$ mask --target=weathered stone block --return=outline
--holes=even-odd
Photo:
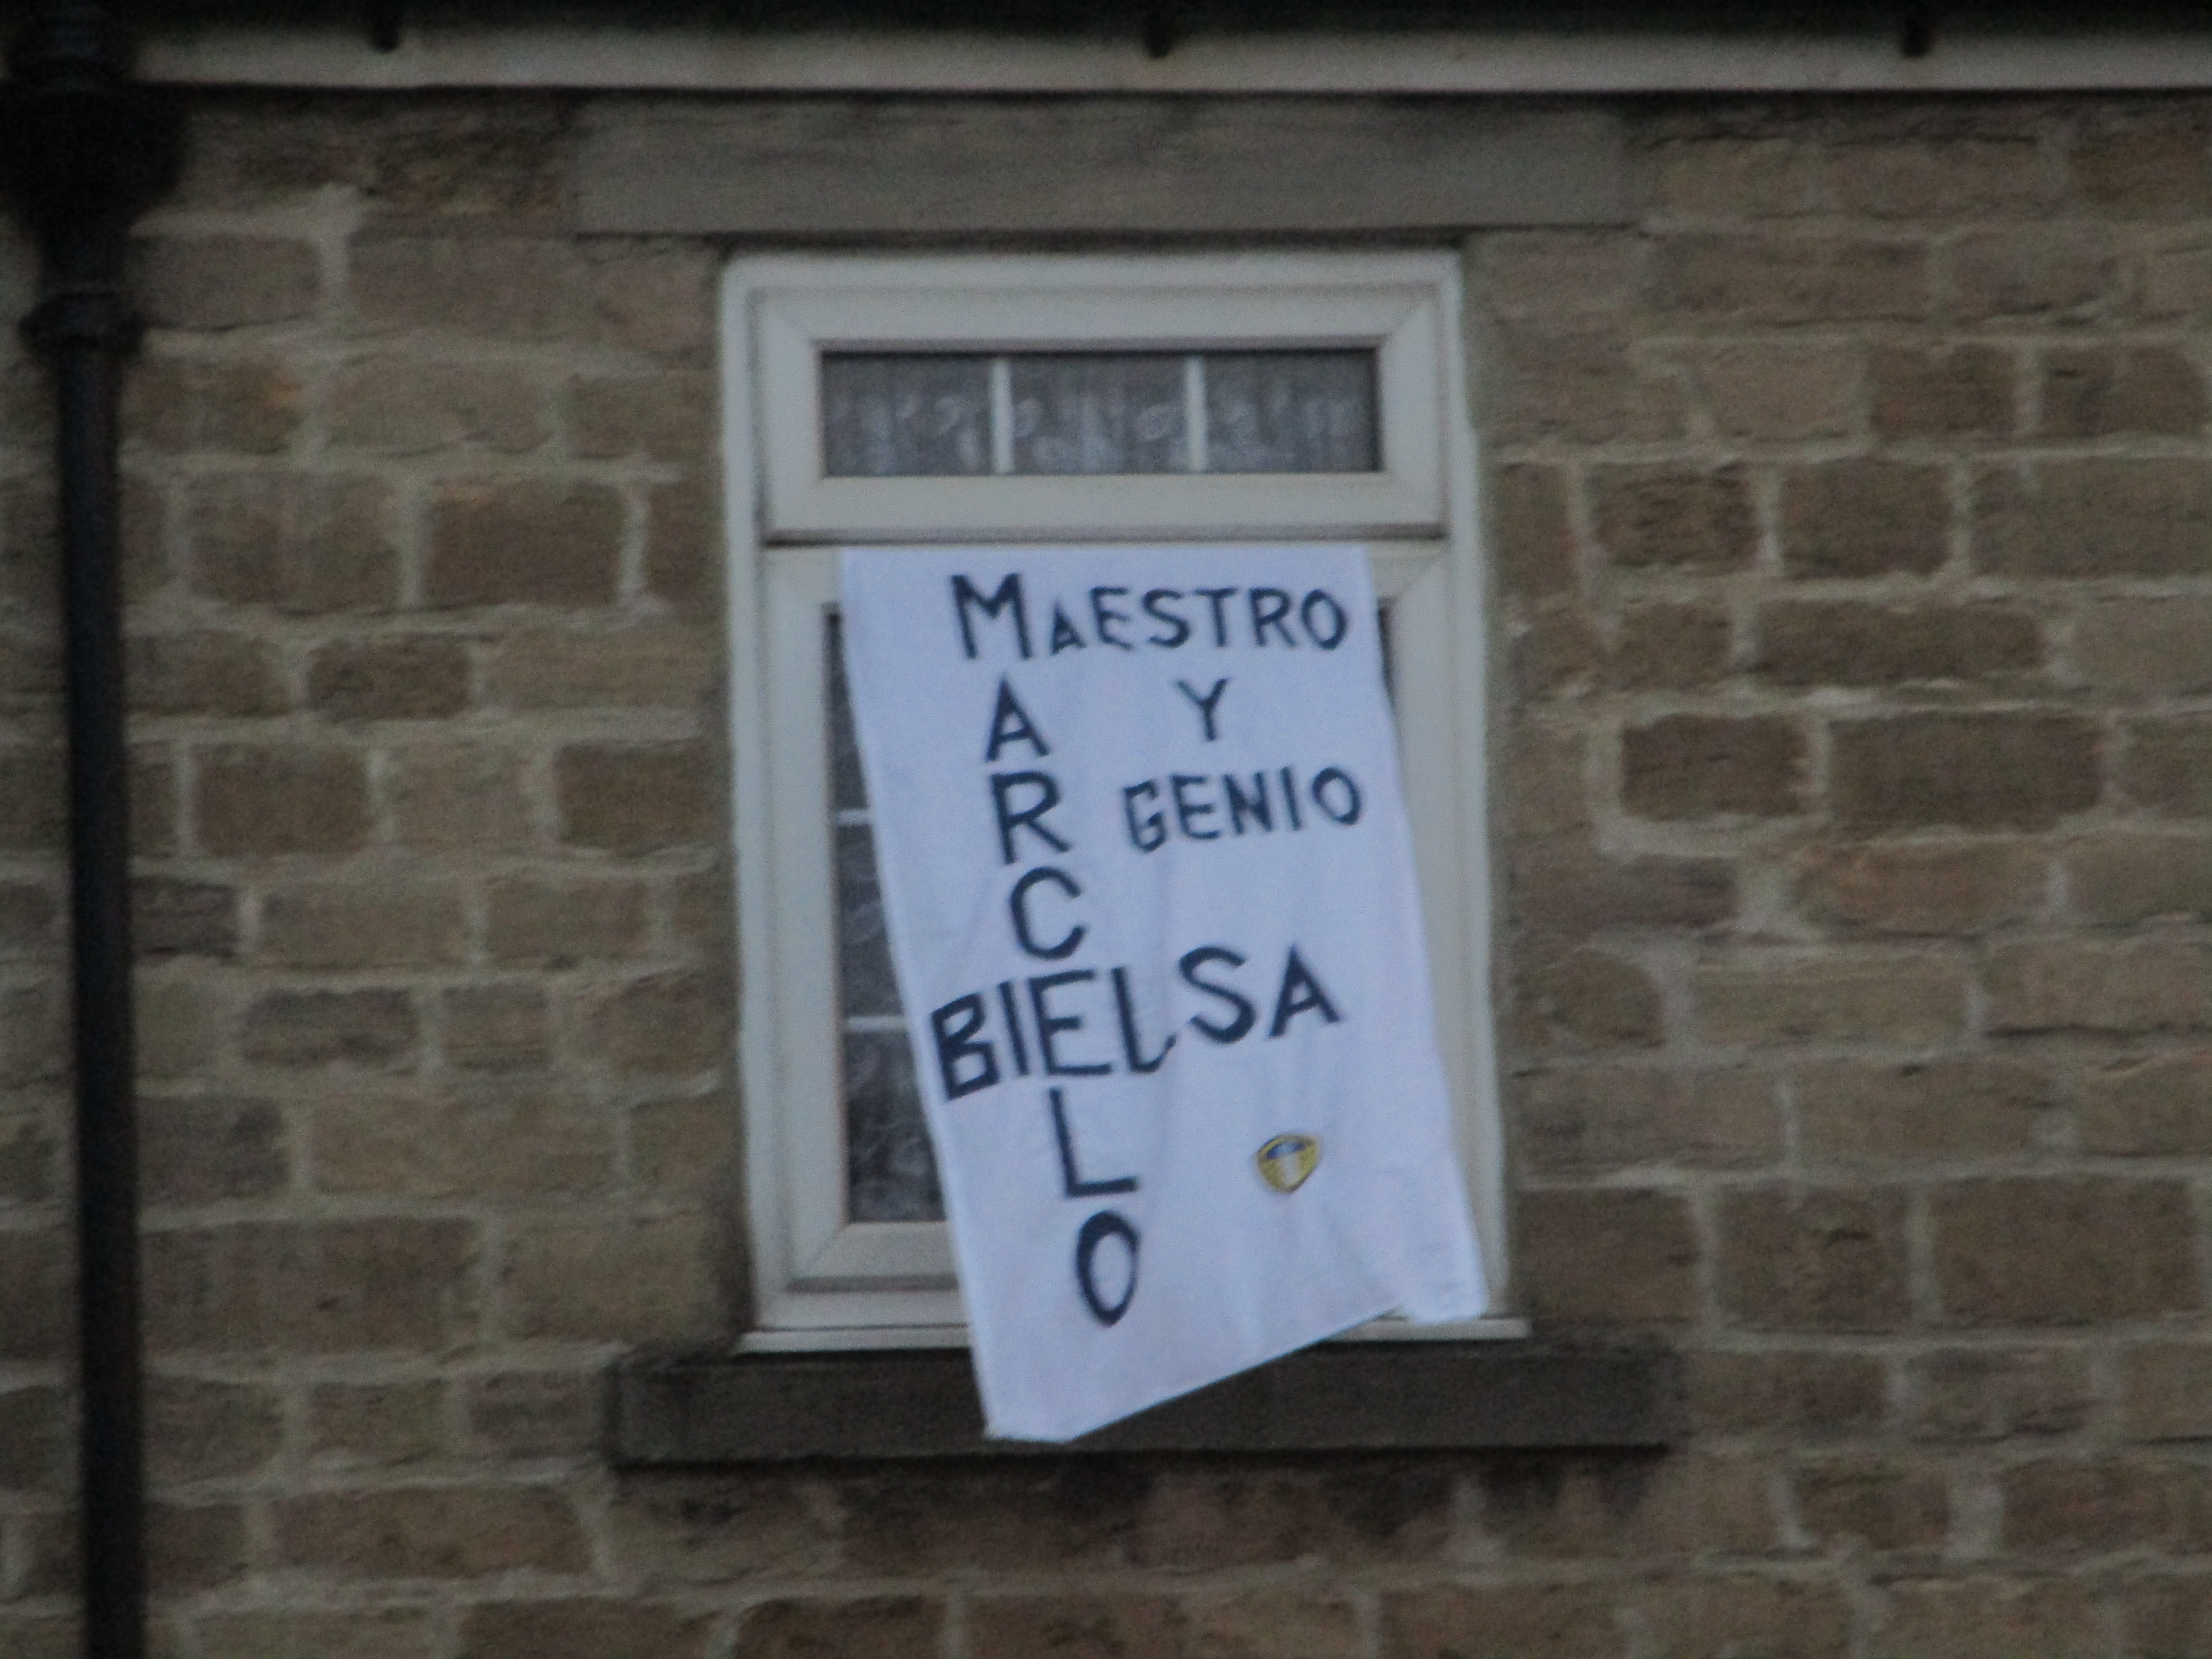
[[[1607,668],[1608,683],[1622,690],[1690,690],[1711,685],[1729,672],[1732,624],[1725,611],[1696,605],[1654,604],[1632,607],[1623,613]]]
[[[331,448],[397,457],[476,449],[499,454],[527,454],[546,442],[550,429],[543,410],[544,396],[532,375],[522,370],[478,364],[384,356],[350,365],[337,373],[325,395],[325,422]]]
[[[1846,438],[1857,431],[1863,374],[1863,349],[1853,342],[1731,342],[1706,348],[1693,359],[1694,372],[1716,428],[1725,437],[1784,442]]]
[[[1907,1365],[1908,1431],[1915,1438],[1943,1441],[1998,1441],[2018,1436],[2048,1436],[2069,1433],[2086,1426],[2099,1407],[2098,1389],[2087,1353],[2078,1349],[2023,1347],[1939,1349],[1917,1357]]]
[[[2079,1121],[2083,1151],[2108,1156],[2185,1157],[2212,1154],[2212,1054],[2192,1050],[2091,1066],[2081,1078]]]
[[[1992,714],[1931,714],[1839,721],[1833,726],[1830,792],[1838,820],[1856,828],[1876,830],[1947,825],[1972,829],[2045,829],[2096,804],[2100,787],[2098,729],[2091,721],[2073,714],[2024,712]]]
[[[2011,352],[1991,345],[1966,344],[1933,348],[1888,345],[1875,348],[1870,360],[1871,414],[1875,431],[1884,438],[1997,438],[2014,429],[2015,368]]]
[[[2202,575],[2212,571],[2212,465],[2195,459],[2130,459],[2115,457],[2047,461],[1981,473],[1976,481],[1973,532],[1976,563],[1991,574],[2075,578]]]
[[[1966,234],[1950,245],[1947,257],[1953,312],[1959,321],[1972,324],[2002,318],[2051,317],[2063,320],[2081,319],[2112,295],[2118,268],[2106,232],[2098,225],[2047,224]]]
[[[716,398],[713,377],[702,373],[663,372],[647,378],[621,379],[599,377],[571,379],[566,389],[564,413],[572,453],[586,458],[610,459],[639,456],[655,460],[695,460],[708,453],[715,434]]]
[[[50,1386],[31,1386],[0,1390],[0,1492],[18,1493],[59,1491],[70,1474],[70,1423],[62,1390]]]
[[[309,1460],[320,1468],[398,1468],[436,1457],[445,1448],[443,1387],[436,1382],[323,1383],[310,1389],[307,1401],[307,1436]]]
[[[1362,1650],[1358,1615],[1349,1601],[1335,1597],[1273,1587],[1242,1594],[1194,1599],[1185,1604],[1195,1651],[1252,1659],[1279,1655],[1287,1659],[1356,1659]]]
[[[219,856],[349,853],[365,844],[372,830],[363,757],[352,750],[298,743],[282,746],[233,746],[210,750],[200,757],[194,794],[198,834],[203,847]]]
[[[1889,1589],[1889,1616],[1870,1651],[1880,1659],[1916,1659],[1937,1653],[1949,1659],[2011,1659],[2027,1651],[2052,1659],[2093,1659],[2106,1651],[2098,1602],[2087,1585],[2064,1579],[1994,1577],[1901,1582]]]
[[[1656,203],[1674,211],[1702,218],[1756,219],[1796,216],[1812,211],[1821,167],[1818,149],[1796,137],[1762,133],[1728,132],[1674,137],[1652,148],[1650,159],[1650,187]]]
[[[1730,1322],[1756,1330],[1879,1331],[1899,1328],[1910,1317],[1903,1194],[1885,1188],[1793,1188],[1730,1190],[1720,1200],[1717,1291],[1721,1310]]]
[[[1799,901],[1808,914],[1825,921],[1895,934],[1968,935],[2039,915],[2045,904],[2049,883],[2045,854],[2033,843],[1983,841],[1960,843],[1865,843],[1814,848],[1800,864]]]
[[[209,1590],[243,1577],[248,1568],[248,1550],[243,1509],[234,1503],[177,1504],[156,1501],[149,1506],[146,1517],[147,1574],[149,1586],[157,1595]]]
[[[2052,350],[2044,356],[2039,427],[2047,436],[2063,439],[2087,439],[2138,434],[2186,436],[2202,433],[2208,415],[2203,377],[2187,356],[2171,346],[2145,345],[2130,347],[2084,347]]]
[[[1858,1042],[1917,1048],[1956,1037],[1964,1027],[1965,980],[1958,963],[1940,956],[1830,956],[1796,954],[1714,960],[1694,969],[1692,986],[1701,1025],[1710,1041],[1735,1044]]]
[[[1653,252],[1650,291],[1652,302],[1660,310],[1692,319],[1787,325],[1910,319],[1926,315],[1930,300],[1926,246],[1919,242],[1817,235],[1685,234],[1663,237]]]
[[[1771,1163],[1781,1155],[1781,1133],[1771,1078],[1747,1071],[1681,1071],[1611,1066],[1540,1073],[1523,1080],[1516,1112],[1522,1152],[1533,1170],[1548,1173],[1626,1170],[1655,1165],[1696,1168],[1755,1168]]]
[[[1619,1659],[1629,1651],[1613,1584],[1571,1583],[1483,1586],[1437,1585],[1391,1592],[1383,1597],[1382,1651],[1386,1659],[1462,1659],[1462,1656],[1498,1654],[1533,1659]]]
[[[975,1659],[1027,1659],[1048,1652],[1060,1659],[1170,1659],[1185,1650],[1183,1620],[1173,1601],[1158,1595],[1070,1595],[995,1597],[973,1601],[969,1611],[969,1648]]]
[[[2200,695],[2212,689],[2212,602],[2186,598],[2167,597],[2146,600],[2116,600],[2085,606],[2076,618],[2074,653],[2078,666],[2090,683],[2104,689],[2151,696]]]
[[[1612,322],[1545,318],[1496,324],[1486,336],[1492,349],[1486,399],[1493,408],[1489,427],[1505,443],[1658,441],[1678,436],[1686,424],[1687,404],[1675,380],[1645,372],[1629,332]]]
[[[121,416],[125,443],[135,441],[162,453],[280,454],[290,446],[301,420],[307,395],[295,369],[271,356],[205,358],[155,355],[139,360],[124,380]]]
[[[572,966],[580,963],[618,960],[639,955],[647,942],[647,890],[642,883],[622,880],[558,880],[533,876],[518,876],[493,882],[488,892],[488,947],[494,959],[510,965]]]
[[[2118,1034],[2199,1030],[2212,1023],[2212,961],[2203,947],[2188,940],[2152,938],[2130,941],[2053,939],[2021,941],[1991,950],[1985,970],[1989,1027],[1993,1032],[2014,1034],[2071,1030]]]
[[[712,478],[695,478],[653,487],[648,491],[644,556],[646,586],[649,593],[676,615],[687,618],[710,619],[723,593],[725,554],[721,530],[721,493]]]
[[[456,714],[468,705],[470,692],[470,663],[465,644],[457,639],[436,635],[374,637],[338,641],[316,650],[308,668],[308,704],[325,717],[341,721],[437,719]]]
[[[1796,1511],[1807,1532],[1823,1548],[1853,1546],[1876,1552],[1938,1549],[1945,1543],[1950,1520],[1948,1482],[1945,1470],[1937,1464],[1862,1455],[1825,1457],[1798,1466],[1792,1480]]]
[[[216,234],[199,236],[165,236],[142,240],[134,250],[136,287],[149,323],[157,327],[213,330],[285,322],[312,313],[319,295],[319,278],[313,247],[304,242],[266,237]]]
[[[2075,194],[2094,211],[2116,217],[2165,219],[2197,216],[2212,205],[2212,163],[2208,163],[2207,135],[2194,120],[2153,121],[2141,125],[2100,122],[2076,138],[2069,159]]]
[[[718,1322],[708,1255],[707,1228],[702,1218],[686,1215],[650,1220],[610,1216],[518,1224],[511,1238],[501,1283],[509,1333],[516,1338],[594,1341],[665,1341],[711,1330]]]
[[[2076,1554],[2169,1549],[2179,1541],[2182,1516],[2177,1513],[2178,1492],[2172,1471],[2152,1463],[2055,1457],[2014,1464],[2000,1473],[1997,1482],[2002,1507],[2002,1540],[2007,1551]]]
[[[703,1653],[708,1620],[702,1613],[640,1601],[565,1599],[538,1602],[489,1602],[470,1607],[463,1616],[459,1653],[463,1659],[694,1659]]]
[[[286,713],[291,700],[269,644],[245,635],[213,631],[197,632],[141,635],[130,639],[127,680],[132,712],[149,715],[264,716]]]
[[[2039,218],[2057,193],[2053,172],[2033,135],[1967,136],[1947,131],[1939,136],[1881,137],[1835,144],[1826,150],[1826,179],[1838,204],[1849,213],[1875,218],[1944,222],[1997,218]]]
[[[1722,860],[1651,857],[1617,860],[1607,858],[1582,841],[1551,838],[1531,845],[1513,864],[1513,915],[1530,937],[1578,942],[1612,929],[1706,929],[1725,923],[1736,913],[1735,884],[1732,867]]]
[[[565,826],[564,839],[575,845],[631,854],[708,841],[713,835],[718,793],[715,765],[703,746],[694,742],[651,744],[579,744],[563,748],[555,762],[556,783]]]
[[[1853,603],[1785,602],[1765,606],[1759,613],[1759,672],[1772,683],[1790,686],[1875,686],[1925,682],[2016,682],[2039,672],[2043,664],[2041,629],[2030,614],[1997,606],[1921,607]]]
[[[590,999],[583,1009],[584,1027],[593,1058],[619,1071],[655,1075],[683,1075],[719,1065],[725,1055],[725,994],[711,978],[686,971],[653,975],[606,989]]]
[[[1553,1033],[1569,1041],[1596,1047],[1655,1045],[1662,1040],[1662,1005],[1656,988],[1641,967],[1601,951],[1583,949],[1531,970],[1528,991],[1536,1013]]]
[[[412,744],[389,751],[385,787],[398,842],[406,848],[434,852],[495,853],[528,848],[542,841],[530,787],[529,762],[524,752],[492,744],[432,742]]]
[[[378,325],[431,329],[486,339],[547,340],[581,335],[588,309],[581,262],[573,244],[555,240],[492,235],[456,236],[370,236],[356,239],[350,250],[349,289],[352,301],[364,320]]]
[[[322,1191],[422,1198],[574,1194],[602,1189],[611,1176],[613,1153],[611,1131],[604,1113],[556,1093],[498,1093],[416,1097],[369,1093],[347,1094],[319,1103],[316,1115],[314,1183]]]
[[[2104,925],[2131,925],[2157,919],[2203,920],[2212,917],[2212,837],[2169,836],[2124,836],[2078,843],[2063,860],[2072,909],[2084,921]]]
[[[328,1493],[280,1498],[271,1505],[276,1559],[283,1565],[353,1578],[403,1577],[467,1580],[528,1570],[562,1573],[580,1573],[589,1564],[588,1544],[566,1497],[545,1487],[481,1485],[466,1486],[430,1486]]]
[[[2184,817],[2212,817],[2212,720],[2144,720],[2129,727],[2128,744],[2118,768],[2121,782],[2131,799],[2164,815]]]
[[[602,1381],[596,1371],[518,1371],[471,1377],[464,1384],[463,1395],[468,1431],[480,1446],[496,1455],[513,1458],[586,1457],[595,1452],[602,1437]]]
[[[1813,1159],[1907,1166],[1923,1162],[2025,1154],[2033,1149],[2045,1121],[2057,1107],[2060,1094],[2044,1066],[2025,1060],[1972,1059],[1896,1066],[1839,1061],[1809,1067],[1800,1073],[1796,1087],[1798,1122],[1804,1155]]]
[[[731,1659],[811,1659],[833,1654],[842,1659],[939,1659],[945,1613],[940,1603],[917,1596],[843,1601],[774,1600],[757,1605],[747,1612],[739,1627]]]
[[[140,1115],[142,1181],[145,1196],[150,1203],[186,1205],[265,1197],[283,1190],[289,1175],[289,1139],[283,1113],[272,1102],[258,1099],[201,1096],[149,1097],[142,1102]]]
[[[2129,1438],[2144,1441],[2196,1441],[2212,1437],[2212,1348],[2200,1343],[2158,1342],[2123,1348],[2119,1359],[2124,1428]]]
[[[1694,1421],[1714,1433],[1770,1432],[1826,1437],[1868,1432],[1880,1427],[1887,1413],[1885,1375],[1879,1359],[1821,1349],[1751,1352],[1710,1351],[1691,1354],[1687,1375],[1690,1412]]]
[[[37,1364],[57,1364],[76,1330],[76,1266],[70,1259],[69,1236],[59,1225],[35,1230],[9,1228],[0,1233],[0,1360],[22,1360]]]
[[[470,1332],[477,1243],[473,1226],[459,1220],[387,1218],[318,1224],[249,1223],[149,1231],[146,1244],[147,1322],[149,1350],[157,1353],[272,1352],[333,1353],[367,1350],[434,1352]]]
[[[719,680],[717,653],[712,639],[701,629],[665,626],[591,633],[539,629],[508,635],[489,654],[487,674],[489,700],[518,709],[657,707],[690,710],[701,708]]]
[[[435,1650],[437,1614],[422,1609],[363,1607],[342,1612],[265,1610],[203,1615],[194,1622],[204,1659],[417,1659]]]
[[[1853,578],[1934,571],[1948,558],[1950,511],[1942,472],[1933,467],[1881,460],[1851,459],[1803,466],[1785,472],[1783,487],[1781,538],[1784,564],[1790,575],[1802,578]]]
[[[240,1054],[251,1063],[277,1067],[315,1067],[340,1064],[380,1069],[403,1069],[411,1062],[419,1037],[417,1018],[404,990],[366,988],[351,990],[274,991],[263,994],[246,1011],[240,1040]]]
[[[552,1056],[547,999],[544,989],[535,985],[493,983],[451,988],[441,996],[443,1053],[448,1066],[459,1070],[486,1072],[526,1070],[545,1065]]]
[[[389,488],[380,481],[359,477],[255,474],[215,474],[193,480],[186,494],[192,586],[201,594],[236,605],[264,605],[290,615],[383,610],[397,602],[398,576]]]
[[[1746,478],[1735,471],[1701,471],[1665,467],[1610,467],[1598,470],[1592,481],[1595,522],[1599,542],[1612,562],[1630,568],[1667,568],[1691,570],[1727,570],[1749,565],[1756,548],[1756,527]]]
[[[1667,820],[1727,816],[1767,817],[1788,816],[1803,810],[1807,760],[1804,736],[1796,721],[1785,716],[1711,716],[1680,714],[1623,730],[1621,765],[1623,805],[1636,817]]]
[[[1673,1193],[1629,1189],[1569,1189],[1525,1193],[1519,1210],[1522,1249],[1516,1273],[1538,1315],[1564,1322],[1602,1322],[1665,1324],[1686,1322],[1696,1316],[1698,1244],[1687,1204]]]
[[[276,1389],[264,1385],[157,1375],[149,1379],[147,1402],[149,1425],[147,1442],[150,1468],[158,1480],[171,1482],[248,1475],[264,1468],[280,1449],[283,1428],[281,1396]]]
[[[441,487],[431,509],[430,542],[424,580],[426,597],[434,606],[468,606],[511,604],[577,607],[603,606],[614,602],[624,512],[620,496],[606,485],[485,478],[448,482]]]
[[[2194,1265],[2194,1226],[2186,1188],[2174,1182],[2054,1177],[1966,1182],[1936,1191],[1931,1201],[1936,1281],[1945,1317],[1954,1322],[1986,1325],[2061,1324],[2163,1316],[2194,1309],[2200,1304]]]
[[[1640,1650],[1656,1659],[1688,1659],[1723,1654],[1758,1654],[1773,1659],[1841,1659],[1850,1650],[1850,1613],[1842,1589],[1828,1583],[1754,1577],[1685,1577],[1656,1580],[1638,1599],[1649,1644]]]
[[[260,908],[258,957],[268,963],[293,968],[428,967],[459,964],[468,955],[468,927],[461,887],[452,881],[386,879],[302,883],[274,887],[264,894]]]

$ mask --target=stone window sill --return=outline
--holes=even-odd
[[[636,1353],[617,1363],[613,1371],[610,1453],[617,1466],[632,1469],[825,1461],[868,1461],[1145,1453],[1285,1453],[1665,1449],[1683,1433],[1680,1357],[1668,1351],[1478,1341],[1340,1343],[1310,1349],[1164,1404],[1064,1446],[986,1439],[968,1354],[959,1351],[740,1354],[724,1351]]]

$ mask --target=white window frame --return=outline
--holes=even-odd
[[[1463,1168],[1498,1304],[1506,1304],[1508,1231],[1491,982],[1492,888],[1488,811],[1485,595],[1456,260],[1443,253],[743,258],[726,267],[721,307],[735,838],[744,1157],[754,1294],[753,1349],[958,1346],[966,1339],[945,1224],[848,1221],[823,643],[841,546],[1144,540],[1363,542],[1370,549],[1378,594],[1390,605],[1396,712],[1439,1024]],[[876,478],[823,476],[819,359],[826,350],[1258,349],[1350,346],[1376,351],[1380,471],[1357,474],[1147,474],[1141,478],[1018,476]],[[1523,1321],[1502,1316],[1443,1328],[1376,1321],[1361,1337],[1506,1336],[1526,1334]]]

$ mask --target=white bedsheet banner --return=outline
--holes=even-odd
[[[1480,1316],[1486,1292],[1452,1139],[1367,559],[1358,547],[851,549],[842,557],[843,640],[895,959],[947,1207],[990,1433],[1060,1441],[1395,1310],[1424,1322]]]

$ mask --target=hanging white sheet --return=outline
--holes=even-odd
[[[842,559],[843,637],[892,947],[948,1212],[990,1433],[1057,1442],[1395,1310],[1419,1321],[1477,1317],[1487,1298],[1451,1133],[1368,562],[1358,547],[1200,546],[848,550]]]

